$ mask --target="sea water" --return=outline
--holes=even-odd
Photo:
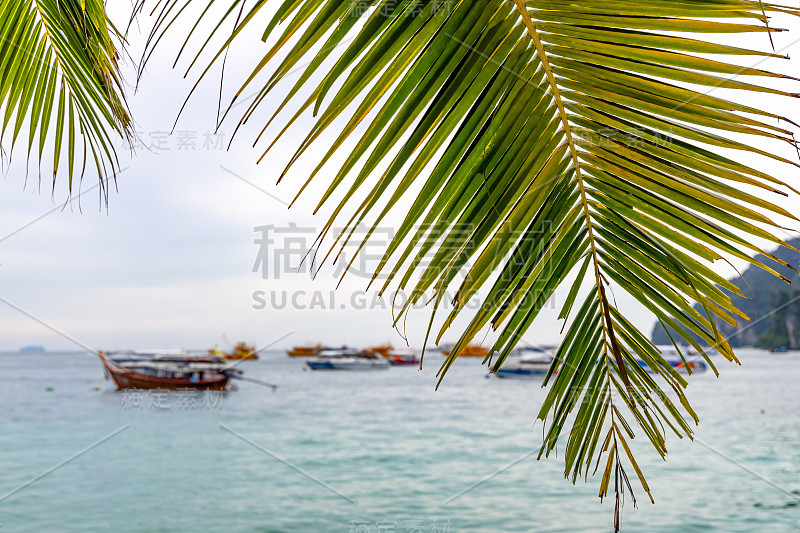
[[[304,369],[304,361],[276,352],[239,364],[247,376],[279,384],[277,391],[247,382],[237,382],[238,390],[224,394],[120,392],[105,378],[98,358],[85,353],[0,354],[0,531],[18,532],[463,532],[612,532],[613,498],[602,503],[597,499],[598,476],[572,485],[563,475],[563,456],[537,460],[543,425],[535,417],[546,392],[538,381],[488,379],[479,359],[458,360],[436,392],[435,375],[442,358],[436,353],[427,355],[422,372],[411,366],[371,372],[313,372]],[[670,437],[668,459],[663,462],[642,436],[633,445],[656,502],[652,505],[629,471],[637,490],[637,508],[627,498],[622,517],[623,532],[800,532],[800,353],[776,354],[742,350],[740,367],[718,359],[719,380],[710,371],[689,377],[688,396],[701,419],[695,443]]]

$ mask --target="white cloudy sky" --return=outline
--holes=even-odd
[[[178,124],[176,135],[163,140],[165,150],[140,150],[132,159],[122,148],[123,170],[107,207],[99,199],[91,176],[81,186],[82,196],[63,206],[67,196],[65,182],[59,182],[53,194],[46,179],[38,189],[34,172],[25,184],[25,166],[16,159],[0,181],[0,318],[4,326],[0,350],[12,350],[28,344],[41,344],[50,349],[72,349],[76,346],[46,326],[93,348],[181,347],[202,348],[223,342],[222,335],[263,345],[288,334],[276,347],[313,341],[355,344],[404,341],[392,328],[389,309],[360,309],[375,296],[358,292],[366,287],[366,278],[350,277],[335,294],[336,281],[328,270],[311,283],[307,275],[284,273],[277,279],[266,279],[251,271],[257,254],[254,227],[264,225],[320,228],[328,217],[311,214],[325,183],[325,172],[290,211],[285,208],[321,155],[319,147],[279,185],[275,183],[293,148],[297,146],[311,121],[302,121],[260,165],[255,164],[261,151],[250,146],[266,112],[238,137],[230,151],[203,146],[216,118],[216,78],[196,93]],[[136,93],[130,92],[129,101],[142,139],[148,144],[170,127],[192,83],[170,68],[177,46],[177,34],[157,52]],[[228,93],[264,47],[254,38],[233,50],[228,62]],[[526,338],[531,342],[558,342],[560,325],[556,320],[557,309],[546,309]],[[296,294],[295,301],[306,306],[316,303],[316,309],[273,308],[254,309],[256,291]],[[800,55],[800,21],[777,21],[796,30],[776,36],[776,48],[784,53]],[[419,309],[410,314],[405,326],[412,347],[421,345],[429,313]],[[748,103],[767,106],[798,119],[796,103],[763,96]],[[654,321],[628,298],[618,294],[618,302],[648,332]],[[800,63],[771,61],[760,65],[800,76]],[[766,165],[797,187],[799,172]],[[195,136],[195,150],[179,149],[180,137]],[[143,36],[135,31],[130,38],[134,56],[141,47]],[[736,43],[742,46],[768,47],[760,38]],[[234,125],[228,123],[220,129],[226,146]],[[800,81],[781,85],[800,92]],[[456,340],[459,323],[444,340]],[[320,291],[325,304],[313,299],[313,291]],[[132,67],[125,72],[129,83],[135,78]],[[556,308],[564,291],[555,295]]]

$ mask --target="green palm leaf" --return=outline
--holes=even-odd
[[[381,263],[382,290],[409,288],[412,295],[403,311],[431,296],[435,314],[449,288],[458,287],[453,308],[434,335],[437,341],[480,289],[487,297],[440,370],[440,380],[469,341],[488,328],[500,330],[487,363],[498,369],[556,289],[577,273],[560,314],[569,324],[547,380],[550,389],[538,416],[549,423],[540,455],[548,455],[566,438],[565,475],[574,481],[600,470],[600,497],[608,495],[613,477],[618,528],[621,497],[627,490],[633,497],[630,468],[650,498],[650,490],[628,444],[636,433],[644,435],[664,458],[668,433],[691,438],[696,416],[685,397],[686,380],[674,371],[652,343],[617,309],[612,292],[627,292],[693,346],[715,368],[703,345],[711,345],[729,361],[738,361],[714,322],[746,319],[728,296],[739,291],[716,272],[712,263],[734,257],[756,263],[754,238],[783,244],[772,232],[782,220],[797,218],[754,192],[787,195],[788,184],[729,155],[735,151],[797,168],[798,164],[778,154],[784,147],[797,148],[791,131],[777,125],[784,117],[714,95],[713,88],[798,97],[757,80],[787,76],[734,64],[734,56],[784,56],[724,44],[745,33],[770,35],[767,13],[800,14],[797,8],[748,0],[606,0],[527,2],[520,0],[420,0],[392,1],[285,0],[272,18],[262,20],[263,0],[248,8],[234,0],[189,64],[192,69],[210,49],[201,81],[245,28],[256,27],[265,39],[283,27],[273,45],[265,46],[250,77],[239,87],[234,101],[246,91],[257,94],[238,123],[249,121],[286,75],[298,67],[304,71],[276,111],[295,110],[279,137],[303,113],[313,112],[316,120],[283,175],[328,129],[336,127],[340,133],[304,186],[313,180],[346,139],[356,135],[356,146],[329,182],[319,206],[338,198],[322,237],[339,221],[348,229],[334,240],[332,251],[355,238],[355,228],[369,219],[373,232],[402,196],[418,191]],[[156,43],[188,5],[190,0],[160,1],[151,43]],[[227,22],[235,28],[220,48],[210,46]],[[775,144],[769,152],[742,139],[753,136]],[[314,89],[306,100],[297,97],[306,85]],[[258,76],[269,66],[272,72],[265,83]],[[654,374],[647,373],[636,360],[642,359]]]
[[[66,160],[70,190],[79,165],[82,178],[88,161],[92,160],[101,178],[113,173],[118,167],[114,143],[117,134],[130,142],[132,138],[132,122],[128,112],[117,63],[119,53],[114,43],[120,36],[107,17],[103,0],[0,0],[0,101],[3,105],[0,139],[13,149],[19,144],[27,145],[27,162],[36,154],[40,171],[46,151],[52,153],[53,179]],[[48,150],[48,135],[53,139]]]

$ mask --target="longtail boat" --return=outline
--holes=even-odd
[[[106,371],[119,389],[160,389],[173,390],[184,389],[207,390],[225,390],[230,377],[239,377],[241,371],[230,367],[222,358],[209,355],[166,355],[134,353],[111,356],[99,351],[99,355]]]

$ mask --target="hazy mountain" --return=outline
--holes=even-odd
[[[739,325],[735,328],[724,322],[717,320],[718,329],[727,338],[732,346],[786,347],[792,349],[800,349],[800,282],[800,275],[788,268],[761,255],[757,258],[792,281],[791,285],[760,268],[749,266],[740,277],[730,279],[748,298],[732,295],[732,302],[749,317],[751,321],[739,320]],[[773,255],[796,267],[800,266],[800,253],[780,246]],[[651,337],[655,344],[670,344],[669,338],[660,323],[656,323]],[[786,242],[800,250],[800,237]],[[695,305],[695,309],[700,309],[700,305]]]

